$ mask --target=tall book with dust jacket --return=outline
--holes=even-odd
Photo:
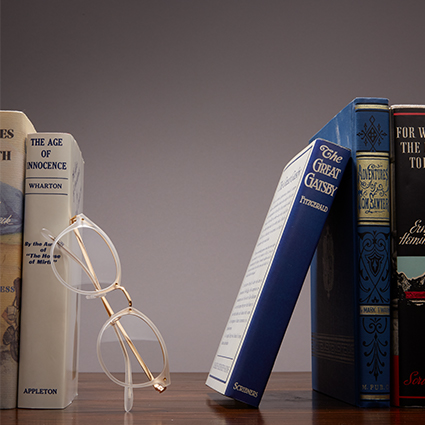
[[[37,133],[28,135],[26,145],[25,206],[23,253],[21,336],[21,349],[19,371],[18,408],[64,408],[72,402],[77,393],[78,377],[78,364],[79,310],[78,297],[58,282],[50,265],[52,260],[49,255],[50,242],[46,241],[41,233],[41,228],[47,228],[57,235],[70,224],[70,219],[76,214],[82,212],[83,192],[83,159],[76,141],[69,133]],[[74,268],[70,267],[66,273],[78,273]],[[69,279],[77,279],[82,277],[71,275]]]
[[[283,171],[246,272],[207,379],[206,384],[220,393],[251,405],[258,407],[262,397],[312,258],[324,224],[336,194],[350,154],[350,150],[319,138],[308,146],[289,162]]]
[[[423,336],[425,329],[425,202],[422,197],[425,191],[425,105],[393,105],[391,109],[392,146],[393,188],[392,198],[393,202],[393,277],[392,286],[393,352],[393,371],[392,402],[398,406],[425,406],[425,340]]]
[[[19,356],[19,329],[21,280],[22,268],[22,234],[23,222],[24,188],[25,139],[28,133],[34,133],[36,129],[25,114],[19,111],[0,111],[0,253],[1,257],[0,264],[0,401],[0,409],[15,408],[17,404],[18,366]]]
[[[390,405],[390,262],[390,228],[389,107],[387,98],[356,98],[327,123],[312,139],[321,137],[351,149],[351,158],[338,193],[322,234],[311,268],[312,342],[312,373],[313,389],[351,404],[363,407],[385,407]]]

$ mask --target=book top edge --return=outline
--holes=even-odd
[[[8,113],[21,114],[26,115],[23,111],[17,110],[0,110],[1,113]]]
[[[388,98],[374,97],[357,97],[350,103],[359,104],[363,103],[368,104],[372,104],[372,103],[376,104],[380,104],[387,105],[389,104],[389,102]]]
[[[392,109],[425,109],[425,104],[422,105],[418,104],[396,104],[389,107]]]

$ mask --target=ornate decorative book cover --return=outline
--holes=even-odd
[[[323,233],[312,266],[312,324],[313,388],[349,403],[365,407],[374,406],[388,406],[390,397],[390,194],[389,127],[389,108],[387,99],[373,98],[357,98],[332,119],[327,125],[312,138],[321,137],[350,148],[352,152],[350,171],[346,173]]]

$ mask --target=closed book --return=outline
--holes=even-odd
[[[207,379],[206,384],[218,392],[258,408],[307,272],[324,224],[334,199],[350,154],[349,150],[324,140],[315,140],[289,162],[283,171],[239,291]]]
[[[25,139],[28,133],[34,133],[36,129],[25,114],[19,111],[0,111],[0,251],[1,255],[0,270],[0,392],[0,409],[15,408],[17,404],[18,366],[19,356],[19,329],[22,262],[22,240],[24,197],[24,185]]]
[[[421,201],[425,188],[425,105],[393,105],[391,109],[391,136],[393,177],[392,210],[393,258],[392,301],[393,339],[393,404],[397,406],[425,406],[425,341],[421,334],[425,329],[425,201]]]
[[[52,271],[51,262],[57,260],[50,258],[49,252],[51,243],[42,237],[41,230],[47,227],[55,236],[68,226],[72,217],[82,211],[83,191],[83,160],[79,147],[72,135],[64,133],[37,133],[28,135],[26,145],[25,205],[23,249],[22,304],[21,327],[21,347],[19,373],[18,408],[64,408],[72,402],[77,393],[78,379],[78,331],[79,307],[77,294],[70,291],[59,282]],[[69,273],[69,279],[81,279],[76,270],[70,267],[62,272]]]
[[[356,98],[328,122],[312,139],[321,137],[351,149],[351,157],[318,245],[311,267],[312,347],[312,379],[313,389],[351,404],[363,407],[387,407],[390,402],[390,254],[390,243],[389,112],[388,100],[381,98]]]

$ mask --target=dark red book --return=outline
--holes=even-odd
[[[425,201],[423,197],[425,189],[425,106],[409,105],[394,105],[391,109],[391,115],[393,174],[392,210],[393,258],[393,277],[392,282],[393,364],[392,403],[397,406],[425,406],[425,340],[423,336],[425,329]]]

